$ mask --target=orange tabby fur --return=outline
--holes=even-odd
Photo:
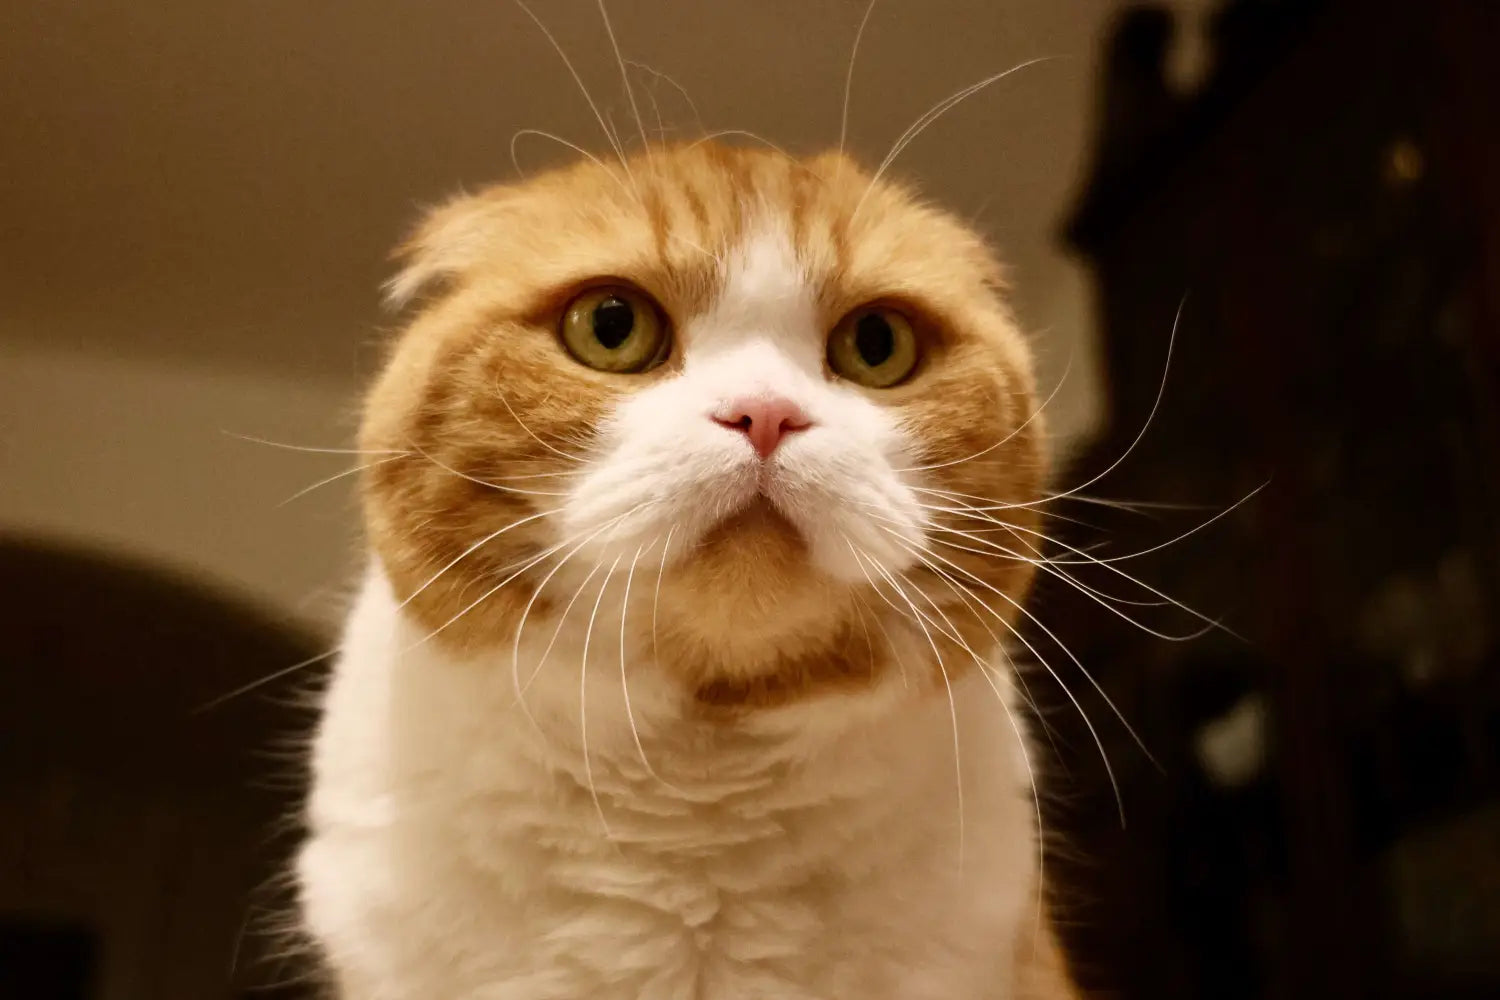
[[[462,198],[436,211],[401,253],[407,267],[392,291],[421,303],[367,401],[360,446],[375,451],[411,452],[367,471],[363,492],[369,539],[407,611],[446,647],[465,652],[507,647],[529,602],[531,622],[555,622],[562,598],[538,588],[546,562],[476,605],[475,599],[554,539],[545,516],[520,525],[459,560],[474,539],[556,506],[556,498],[491,488],[482,482],[541,492],[560,490],[574,454],[588,452],[595,425],[614,400],[674,374],[680,354],[652,372],[626,377],[592,370],[571,360],[557,342],[558,316],[573,293],[602,278],[639,287],[659,302],[668,322],[702,311],[715,291],[715,256],[736,245],[761,211],[786,217],[827,328],[856,306],[875,301],[894,304],[915,320],[926,347],[921,369],[907,384],[868,393],[909,427],[922,446],[920,480],[930,487],[1006,505],[1036,502],[1044,480],[1043,435],[1027,347],[1003,305],[1001,270],[979,236],[895,183],[876,181],[839,154],[798,161],[779,154],[703,143],[651,150],[620,165],[588,160],[523,183]],[[689,710],[725,719],[870,683],[898,666],[861,608],[881,607],[882,596],[828,580],[810,567],[797,534],[777,515],[753,510],[709,534],[693,557],[664,575],[654,622],[659,665],[680,681]],[[1014,622],[1033,573],[1031,563],[944,548],[943,556],[999,593],[969,588],[1005,620]],[[1074,996],[1050,932],[1019,942],[1018,995],[1044,1000]],[[939,578],[920,568],[909,573],[973,649],[994,646],[996,632]],[[964,648],[935,633],[950,675],[973,667]],[[1022,529],[1036,528],[1036,506],[1014,506],[996,515]],[[935,670],[912,681],[940,693],[945,680]]]

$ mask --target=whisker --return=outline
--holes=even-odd
[[[557,508],[552,510],[539,512],[512,522],[480,539],[469,546],[425,582],[416,589],[397,605],[398,610],[405,607],[461,561],[479,548],[515,528],[549,515],[560,513],[563,508]]]
[[[575,152],[597,165],[629,191],[622,180],[612,171],[608,170],[602,160],[582,147],[552,132],[534,128],[522,128],[513,133],[509,145],[511,161],[517,175],[524,178],[525,174],[518,161],[518,142],[521,138],[531,136],[549,139]]]
[[[1045,860],[1046,856],[1043,815],[1038,784],[1029,746],[1019,724],[998,685],[991,667],[980,661],[978,669],[995,696],[1015,737],[1027,776],[1035,813],[1038,857],[1036,883],[1045,885]],[[1039,892],[1035,918],[1039,927],[1043,918],[1042,898]],[[1033,701],[1032,705],[1039,721],[1043,723],[1039,709]],[[1011,671],[1012,675],[1025,686],[1019,671]],[[1053,743],[1054,755],[1058,751]]]
[[[916,493],[929,494],[956,501],[961,498],[984,501],[984,504],[964,504],[965,510],[921,504],[925,509],[949,513],[962,514],[966,511],[996,511],[1016,509],[1028,509],[1029,505],[1001,503],[990,498],[944,490],[908,485],[908,489]],[[1070,516],[1065,516],[1056,512],[1037,508],[1035,512],[1039,516],[1098,530],[1098,526]]]
[[[531,429],[519,416],[509,402],[505,394],[499,387],[497,379],[491,387],[511,417],[524,432],[545,449],[563,458],[578,464],[585,464],[585,458],[567,452],[557,448],[544,440]]]
[[[305,446],[275,441],[221,429],[220,433],[238,440],[296,452],[322,454],[357,455],[382,455],[399,456],[412,454],[411,452],[398,449],[369,449]]]
[[[336,647],[293,664],[238,687],[196,707],[190,711],[188,715],[198,715],[212,710],[232,700],[338,654],[342,651],[342,647]]]
[[[521,495],[536,496],[564,497],[570,494],[566,492],[526,490],[507,486],[479,478],[456,469],[436,458],[424,449],[412,442],[414,448],[419,455],[434,465],[462,479],[487,488],[503,492]]]
[[[908,605],[915,616],[917,624],[926,637],[934,654],[946,691],[952,724],[956,793],[959,818],[958,829],[958,868],[962,869],[965,856],[965,817],[960,738],[958,729],[956,703],[950,678],[937,645],[923,620],[924,616],[899,586],[893,582],[876,560],[869,559],[877,573],[882,575]],[[850,547],[857,561],[863,563],[864,559],[858,548],[849,542]]]
[[[908,550],[914,557],[926,562],[926,555],[936,559],[1000,597],[1038,625],[1069,658],[1101,695],[1136,741],[1148,758],[1154,760],[1116,707],[1070,650],[1016,601],[964,568],[929,550],[924,554],[899,537],[899,533],[882,528],[897,538],[897,544]],[[1058,673],[1015,626],[993,609],[981,604],[1036,658],[1059,685],[1084,722],[1099,751],[1117,800],[1122,826],[1124,822],[1123,798],[1102,741],[1093,723],[1074,694]],[[942,572],[929,562],[929,567],[935,572]]]
[[[957,596],[991,640],[992,648],[1004,655],[1004,644],[978,612],[973,605],[982,603],[965,589],[961,587],[946,574],[936,573],[939,579]],[[1055,754],[1060,755],[1050,727],[1044,717],[1039,704],[1034,698],[1024,677],[1017,671],[1012,672],[1027,703],[1032,709]]]
[[[858,215],[862,206],[885,172],[905,148],[927,128],[958,104],[991,85],[1035,64],[1053,61],[1059,57],[1038,57],[1023,62],[968,86],[945,98],[920,116],[899,138],[878,167],[864,193],[856,204],[851,216],[851,220]]]
[[[658,80],[664,81],[677,90],[689,107],[692,113],[699,132],[703,133],[707,132],[695,103],[683,86],[671,76],[643,62],[627,59],[626,64],[635,67],[651,74]]]
[[[964,535],[1013,559],[1031,564],[1069,583],[1101,603],[1112,612],[1152,635],[1168,641],[1192,641],[1216,627],[1235,637],[1241,638],[1221,622],[1208,617],[1133,576],[1083,550],[1038,532],[991,517],[975,514],[975,518],[987,521],[1008,532],[1033,551],[1039,558],[1030,558],[987,539],[971,536],[956,529],[937,527],[940,532]],[[1185,635],[1177,636],[1155,630],[1126,615],[1117,608],[1099,599],[1104,596],[1123,603],[1155,607],[1153,603],[1133,601],[1107,594],[1080,582],[1064,571],[1056,568],[1055,561],[1049,558],[1041,558],[1041,551],[1019,536],[1023,532],[1083,557],[1082,562],[1092,562],[1189,614],[1205,623],[1207,627]],[[937,543],[982,555],[992,555],[939,539],[934,539]],[[875,520],[890,520],[876,516]]]
[[[610,130],[603,115],[573,64],[550,30],[523,0],[513,0],[535,25],[556,52],[574,81],[617,155],[622,167],[630,178],[634,189],[634,178],[623,149],[617,138]]]
[[[638,126],[643,146],[649,158],[652,154],[644,123],[634,93],[626,67],[604,0],[597,0],[597,5],[616,60],[627,97]]]
[[[950,534],[970,540],[994,551],[977,553],[1031,565],[1059,576],[1082,591],[1122,604],[1143,607],[1164,607],[1170,605],[1169,601],[1145,601],[1126,598],[1107,592],[1082,582],[1060,570],[1055,569],[1055,561],[1043,557],[1040,551],[1022,538],[1019,542],[1035,553],[1036,557],[1032,558],[975,533],[932,523],[928,530],[944,534]],[[986,530],[1010,530],[1010,526],[1002,524],[995,528]],[[898,522],[885,518],[877,518],[891,524]]]
[[[861,598],[855,597],[859,604],[872,618],[877,628],[881,633],[892,656],[896,663],[901,676],[903,688],[910,688],[910,682],[905,663],[898,653],[896,645],[879,616]]]
[[[565,542],[545,548],[539,553],[520,562],[516,569],[440,625],[402,651],[404,653],[423,645],[450,627],[497,592],[527,571],[552,555],[566,544]]]
[[[1068,361],[1063,372],[1049,394],[1024,421],[995,443],[967,457],[939,463],[892,470],[899,474],[931,471],[970,462],[1001,447],[1020,433],[1045,410],[1057,395],[1066,381],[1073,365],[1074,355],[1070,350]]]
[[[1092,562],[1100,564],[1110,564],[1137,558],[1157,552],[1176,544],[1204,529],[1231,513],[1255,496],[1269,484],[1268,481],[1256,487],[1230,506],[1174,537],[1166,541],[1142,550],[1111,557],[1092,557],[1080,560],[1068,560],[1054,559],[1050,560],[1054,565],[1083,564]]]
[[[546,660],[560,636],[567,617],[576,601],[588,584],[604,565],[597,561],[575,590],[572,596],[564,607],[552,634],[527,679],[518,693],[523,696],[540,674]]]
[[[627,574],[623,598],[619,638],[620,654],[620,679],[624,706],[633,739],[641,762],[647,774],[659,783],[669,788],[673,787],[658,775],[650,763],[644,748],[635,717],[629,692],[626,656],[626,626],[631,586],[637,562],[642,552],[654,545],[655,539],[638,547]],[[655,607],[653,603],[653,643],[654,639]],[[665,548],[663,558],[663,573],[665,561]]]
[[[1125,461],[1145,436],[1158,412],[1164,395],[1181,320],[1187,299],[1185,294],[1179,302],[1170,331],[1166,354],[1163,365],[1163,370],[1151,408],[1139,431],[1124,452],[1102,471],[1084,483],[1072,489],[1055,496],[1060,497],[1085,489],[1106,477]]]
[[[513,642],[512,659],[512,686],[517,706],[527,718],[536,732],[541,733],[542,729],[532,713],[525,699],[525,692],[545,658],[545,651],[535,670],[524,686],[521,681],[519,655],[521,642],[530,613],[540,595],[557,572],[595,536],[591,535],[576,544],[546,574],[533,591],[525,606],[518,622]],[[567,608],[559,621],[559,629],[566,616]],[[566,608],[573,606],[571,600]],[[551,650],[551,642],[546,649]]]
[[[660,592],[667,562],[671,539],[675,529],[675,524],[669,527],[664,545],[662,555],[653,595],[653,600],[651,624],[652,650],[653,659],[659,662],[659,647],[657,637],[657,628]]]
[[[896,652],[896,645],[876,613],[860,600],[859,602],[870,614],[886,641],[887,646],[896,662],[900,671],[904,688],[909,687],[909,680],[904,663]],[[855,555],[857,564],[869,587],[888,604],[892,603],[882,595],[856,551],[856,547],[846,533],[841,533],[842,539]],[[900,617],[907,617],[892,605]]]
[[[708,133],[688,146],[689,150],[720,138],[729,137],[741,137],[753,140],[793,161],[793,167],[797,169],[808,170],[807,166],[794,158],[785,148],[757,133],[742,129],[722,129]]]
[[[409,452],[385,457],[375,461],[354,467],[324,478],[299,490],[278,503],[277,507],[285,506],[321,487],[378,466],[409,457]]]
[[[1144,438],[1159,410],[1166,387],[1180,322],[1187,299],[1185,294],[1179,302],[1171,327],[1163,370],[1151,408],[1138,433],[1122,453],[1106,468],[1085,482],[1071,489],[1039,499],[1036,503],[1045,503],[1071,496],[1089,487],[1105,478],[1123,463]]]
[[[1218,620],[1213,619],[1180,601],[1111,564],[1100,561],[1083,550],[1039,532],[1016,525],[1008,525],[1010,531],[1024,533],[1059,547],[1075,555],[1082,556],[1086,562],[1097,564],[1107,571],[1130,582],[1151,594],[1164,600],[1207,625],[1206,631],[1218,629],[1244,643],[1244,638]],[[1187,641],[1204,633],[1200,632],[1184,637],[1160,636],[1173,641]]]
[[[590,615],[584,638],[580,667],[580,726],[581,748],[587,784],[606,839],[613,839],[603,810],[593,772],[589,751],[587,719],[587,659],[594,624],[605,593],[623,556],[617,556],[603,580]]]
[[[851,49],[845,77],[840,124],[839,143],[838,150],[841,156],[845,152],[853,75],[860,44],[868,22],[878,0],[869,0],[859,23]]]
[[[654,82],[646,91],[651,106],[656,125],[656,133],[659,145],[666,147],[667,127],[664,120],[661,107],[656,95],[657,88]],[[625,65],[634,65],[628,61]]]
[[[611,537],[625,519],[653,501],[647,500],[611,519],[591,533],[571,551],[568,556],[548,573],[529,601],[518,627],[513,648],[513,672],[518,676],[519,649],[522,629],[533,604],[552,577],[570,557],[595,538],[608,532]],[[602,567],[602,563],[596,563],[594,567],[580,584],[565,608],[552,635],[527,680],[516,692],[523,708],[530,718],[529,710],[525,710],[524,693],[537,678],[547,657],[560,635],[569,610],[591,578]]]

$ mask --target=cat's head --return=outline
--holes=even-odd
[[[457,200],[433,212],[407,247],[394,295],[420,303],[367,402],[362,447],[391,453],[365,476],[365,508],[370,540],[407,611],[440,643],[509,650],[524,611],[530,627],[550,631],[561,615],[582,627],[603,588],[635,590],[622,613],[651,661],[698,703],[725,708],[763,707],[873,683],[897,668],[890,650],[902,635],[938,652],[950,673],[974,667],[965,644],[983,653],[1014,618],[1029,580],[1044,450],[1028,350],[1003,301],[999,268],[981,238],[956,220],[834,154],[806,160],[706,144],[643,153],[625,163],[588,162]]]

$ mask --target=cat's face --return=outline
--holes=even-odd
[[[581,625],[601,589],[635,583],[628,609],[654,661],[699,702],[730,707],[774,704],[871,682],[890,669],[892,634],[920,635],[944,655],[949,673],[973,667],[958,639],[982,651],[1013,617],[1030,577],[1030,564],[941,529],[959,524],[953,509],[973,504],[1022,531],[1031,529],[1042,476],[1041,431],[1027,350],[1000,299],[997,268],[980,239],[953,219],[832,155],[806,161],[704,144],[640,155],[624,166],[591,162],[455,202],[433,214],[409,247],[397,295],[422,294],[426,303],[399,341],[366,407],[363,447],[409,453],[372,467],[365,484],[368,532],[400,599],[439,642],[508,650],[527,606],[530,629],[572,613]],[[1032,553],[1026,534],[984,536],[1021,555]]]

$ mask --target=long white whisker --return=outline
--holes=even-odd
[[[557,508],[552,510],[539,512],[512,522],[474,542],[422,584],[397,605],[398,609],[405,607],[461,561],[475,551],[495,539],[515,528],[549,515],[560,513],[562,508]]]
[[[420,456],[439,468],[467,481],[493,490],[520,495],[535,496],[564,497],[570,495],[566,492],[527,490],[503,485],[479,478],[454,468],[434,456],[413,442],[413,447]]]
[[[558,55],[577,86],[617,155],[622,166],[634,185],[634,179],[622,146],[609,128],[603,115],[573,64],[550,30],[523,0],[512,0],[530,18]]]
[[[851,220],[857,216],[867,198],[887,169],[907,146],[929,126],[962,101],[995,83],[1034,64],[1051,61],[1058,57],[1038,57],[1024,62],[965,87],[939,102],[923,114],[901,135],[878,167],[851,214]]]
[[[525,626],[531,611],[550,581],[572,557],[591,541],[618,523],[644,503],[597,528],[578,541],[568,551],[544,576],[534,589],[523,610],[514,635],[512,651],[512,684],[517,704],[537,731],[541,733],[541,727],[531,712],[525,698],[525,693],[539,673],[559,634],[573,603],[598,567],[582,582],[560,617],[551,639],[538,659],[531,674],[523,685],[520,678],[520,648]],[[573,542],[575,536],[549,550],[551,551]]]
[[[369,449],[305,446],[280,442],[221,429],[220,433],[238,440],[296,452],[319,454],[357,455],[383,455],[398,456],[412,454],[408,451],[399,449]]]
[[[661,778],[653,768],[644,749],[629,693],[626,653],[626,627],[631,587],[637,562],[642,552],[656,543],[654,539],[638,547],[632,559],[627,575],[624,594],[622,601],[619,641],[620,651],[620,679],[624,706],[632,737],[642,764],[647,774],[659,783],[671,788],[672,786]],[[653,625],[655,609],[653,604]],[[666,560],[664,550],[663,565]]]
[[[1032,558],[983,537],[954,528],[932,526],[929,530],[964,538],[984,546],[989,551],[982,554],[1002,557],[1009,560],[1029,564],[1058,577],[1083,592],[1111,602],[1138,607],[1168,607],[1169,601],[1143,601],[1126,598],[1101,590],[1055,568],[1054,561],[1040,557]],[[1037,551],[1022,538],[1020,543]],[[1179,639],[1175,636],[1169,639]]]
[[[191,710],[189,714],[196,715],[209,711],[225,703],[319,662],[341,653],[343,647],[336,647],[273,672],[216,697]]]
[[[584,638],[580,668],[580,726],[581,748],[587,784],[606,839],[613,839],[604,814],[593,772],[589,751],[587,719],[587,660],[593,628],[601,603],[616,570],[623,557],[618,555],[603,580],[590,615]]]
[[[848,127],[848,122],[852,88],[852,80],[860,44],[868,22],[878,0],[869,0],[859,23],[851,49],[845,77],[840,126],[838,151],[841,155],[845,152]]]
[[[962,869],[965,856],[965,816],[960,737],[958,729],[956,703],[950,678],[937,645],[923,620],[924,615],[898,585],[891,580],[877,561],[872,558],[868,560],[877,573],[881,574],[909,606],[919,627],[925,635],[934,654],[946,690],[952,724],[956,793],[959,818],[958,829],[958,868]],[[851,550],[857,561],[863,563],[866,557],[846,538]],[[877,594],[883,597],[877,587]]]
[[[553,633],[526,682],[517,692],[518,696],[522,695],[537,678],[547,657],[560,635],[563,623],[569,611],[589,579],[601,568],[601,563],[596,563],[565,608]],[[607,532],[610,538],[625,519],[653,501],[647,500],[616,516],[594,531],[572,551],[576,552],[599,535]],[[545,585],[563,564],[559,563],[544,579],[525,608],[527,613]],[[513,649],[513,664],[518,661],[521,632],[518,628]],[[524,626],[525,616],[524,612],[521,625]],[[522,703],[524,708],[524,697]]]
[[[1071,370],[1074,356],[1070,350],[1069,358],[1064,371],[1045,400],[1021,423],[1000,440],[984,449],[966,457],[945,462],[893,470],[898,473],[910,473],[930,471],[970,462],[1003,446],[1021,432],[1040,415],[1059,393]]]
[[[597,0],[597,5],[616,59],[625,91],[634,116],[637,122],[643,146],[650,158],[651,149],[642,117],[633,90],[622,54],[605,5],[604,0]]]
[[[1035,625],[1065,653],[1109,707],[1141,750],[1155,764],[1155,759],[1143,741],[1100,685],[1066,645],[1042,622],[1021,603],[968,570],[927,548],[924,554],[938,560],[994,593]],[[963,547],[940,541],[938,543],[957,548]],[[1009,627],[1003,616],[996,616]],[[1034,649],[1028,645],[1034,655],[1038,655]],[[907,545],[903,538],[899,544]],[[895,537],[899,537],[896,532],[890,532]],[[1020,635],[1013,630],[1013,634]]]
[[[1243,642],[1243,638],[1220,621],[1213,619],[1167,594],[1109,563],[1099,563],[1105,570],[1130,582],[1151,594],[1162,599],[1204,623],[1208,628],[1203,631],[1218,629]],[[1042,533],[1016,525],[1008,525],[1010,531],[1028,534],[1057,546],[1075,555],[1081,556],[1086,562],[1095,562],[1096,558],[1084,551],[1059,540],[1049,537]],[[1169,640],[1182,641],[1197,637],[1201,632],[1185,637],[1161,636]]]
[[[1036,553],[1039,558],[1030,558],[987,539],[975,537],[971,539],[1016,560],[1029,563],[1069,583],[1130,623],[1154,636],[1170,641],[1191,641],[1216,628],[1236,637],[1241,638],[1217,620],[1212,619],[1113,565],[1100,561],[1085,551],[1036,531],[986,516],[971,515],[992,523],[1006,531]],[[1099,598],[1104,597],[1128,604],[1140,603],[1109,595],[1083,583],[1055,566],[1052,559],[1040,558],[1041,552],[1020,536],[1023,532],[1083,557],[1083,562],[1096,562],[1107,570],[1205,623],[1206,627],[1185,635],[1173,635],[1155,630],[1123,613]],[[940,544],[982,555],[993,555],[940,539],[932,539]],[[938,531],[962,535],[966,534],[956,529],[939,527]]]
[[[654,81],[646,91],[652,110],[656,125],[656,133],[659,145],[666,147],[667,127],[664,120],[661,107],[656,95],[657,87]],[[626,65],[636,65],[628,61]]]
[[[1058,673],[1020,631],[995,610],[981,603],[1037,660],[1054,679],[1082,718],[1099,751],[1116,797],[1123,825],[1124,819],[1123,799],[1102,741],[1093,723],[1074,694]],[[1056,643],[1100,693],[1150,759],[1149,753],[1116,707],[1070,650],[1017,602],[973,573],[928,549],[926,553],[999,596],[1033,621]],[[920,550],[910,545],[895,532],[891,531],[898,543],[915,557],[925,561],[925,557]],[[940,572],[936,567],[928,563],[933,572]]]
[[[1016,739],[1027,775],[1035,812],[1038,856],[1036,881],[1038,885],[1045,884],[1045,860],[1046,856],[1043,815],[1039,790],[1028,744],[1018,722],[998,686],[988,666],[981,664],[979,668],[1001,707]],[[1039,891],[1037,903],[1036,920],[1039,927],[1043,918],[1041,895]],[[1013,675],[1020,682],[1020,673],[1013,671]],[[1040,710],[1036,710],[1040,721]]]
[[[1080,485],[1044,499],[1048,501],[1060,499],[1081,491],[1105,478],[1125,461],[1146,435],[1160,407],[1166,387],[1177,336],[1187,298],[1185,294],[1178,304],[1171,328],[1163,370],[1151,408],[1138,433],[1125,450],[1105,469]]]
[[[955,594],[989,636],[993,649],[1004,655],[1004,644],[974,607],[975,604],[984,605],[964,588],[959,586],[949,575],[934,570],[936,576]],[[1033,697],[1025,678],[1016,670],[1014,676],[1021,689],[1023,696],[1034,712],[1056,754],[1057,750],[1050,728],[1043,717],[1040,705]],[[924,562],[929,570],[934,569],[931,564]]]
[[[524,573],[565,546],[569,542],[565,542],[551,546],[534,556],[529,557],[517,564],[505,567],[501,572],[517,566],[511,573],[429,633],[406,648],[403,653],[422,645],[450,627],[497,592]]]
[[[499,386],[496,384],[491,387],[512,418],[524,432],[545,449],[563,458],[578,464],[583,464],[587,459],[559,449],[544,440],[531,429],[518,415]]]
[[[372,468],[408,457],[408,454],[395,454],[345,470],[322,479],[297,491],[278,503],[278,507],[287,505],[321,487]]]
[[[563,609],[556,626],[553,632],[526,681],[519,692],[523,696],[540,674],[546,660],[560,636],[567,617],[578,598],[589,583],[602,567],[602,562],[597,562],[580,583]]]
[[[602,160],[582,147],[563,137],[549,131],[533,128],[522,128],[513,133],[509,145],[510,156],[515,173],[521,177],[525,176],[518,159],[518,141],[523,137],[534,136],[551,140],[573,151],[602,168],[628,191],[631,191],[614,172],[608,170]]]
[[[1111,564],[1137,558],[1155,553],[1180,542],[1215,523],[1240,507],[1265,488],[1268,483],[1262,483],[1230,506],[1172,538],[1166,541],[1142,550],[1115,556],[1073,560],[1059,559],[1049,560],[1055,565],[1086,564],[1086,563]]]
[[[733,136],[751,139],[776,152],[793,160],[793,169],[811,170],[807,166],[794,158],[785,148],[754,132],[741,129],[721,129],[707,134],[690,144],[687,148],[691,149],[720,138]]]
[[[632,60],[626,60],[626,64],[640,69],[653,75],[656,79],[665,81],[679,93],[690,108],[699,132],[703,133],[707,132],[696,104],[683,86],[671,76],[648,65],[643,62]]]
[[[866,605],[866,609],[874,620],[877,627],[881,632],[891,653],[901,673],[903,688],[909,687],[909,679],[904,662],[896,651],[897,647],[877,614]],[[880,592],[878,587],[870,576],[868,571],[856,555],[857,564],[869,587],[888,604],[891,604]],[[841,533],[841,537],[852,552],[856,549],[847,534]],[[906,616],[892,605],[893,609],[902,617]],[[861,599],[860,604],[865,605]]]

